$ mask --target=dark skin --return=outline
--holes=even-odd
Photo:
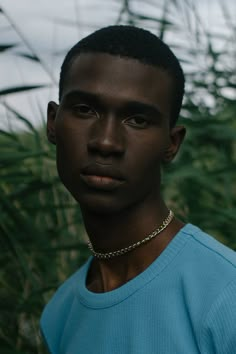
[[[73,62],[66,79],[60,103],[50,102],[48,106],[48,121],[47,125],[49,141],[56,145],[58,173],[63,183],[80,205],[86,229],[95,250],[102,252],[108,252],[128,246],[142,239],[159,226],[168,214],[168,210],[162,198],[160,188],[161,175],[160,171],[162,163],[170,163],[177,153],[185,134],[185,128],[181,126],[171,127],[171,105],[173,94],[173,84],[170,75],[162,69],[143,64],[135,60],[104,54],[88,54],[79,55]],[[87,288],[94,292],[104,292],[112,290],[124,284],[139,274],[154,261],[183,226],[182,222],[174,218],[168,227],[154,239],[133,251],[110,260],[93,260],[87,278]]]

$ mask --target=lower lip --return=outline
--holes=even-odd
[[[81,179],[90,187],[97,189],[109,191],[113,190],[119,187],[123,182],[123,181],[109,177],[105,176],[89,175],[85,175],[81,174]]]

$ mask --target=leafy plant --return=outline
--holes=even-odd
[[[43,307],[59,284],[79,267],[88,256],[80,210],[59,181],[55,167],[55,154],[54,147],[48,144],[45,135],[45,127],[35,128],[27,118],[21,115],[10,106],[4,103],[6,111],[24,124],[25,131],[0,130],[0,243],[2,251],[0,257],[1,272],[0,281],[1,290],[0,315],[1,322],[0,333],[0,349],[3,354],[35,353],[42,354],[45,350],[41,343],[38,322]],[[132,1],[124,0],[115,23],[128,23],[149,28],[166,40],[170,31],[174,29],[177,34],[188,34],[190,39],[187,46],[170,43],[180,54],[183,64],[190,66],[186,74],[186,94],[180,122],[186,126],[188,133],[180,155],[173,164],[164,168],[163,175],[163,191],[168,204],[180,218],[198,225],[231,247],[236,249],[234,230],[236,210],[236,125],[234,117],[236,109],[235,96],[236,83],[234,54],[235,50],[235,27],[231,25],[230,17],[222,4],[222,10],[227,18],[229,35],[219,35],[224,44],[222,50],[216,49],[215,42],[217,35],[206,31],[193,1],[165,1],[163,7],[150,0],[145,2],[154,12],[157,5],[161,15],[156,17],[134,10]],[[10,87],[0,93],[1,97],[21,90],[34,89],[37,85],[29,87]],[[0,46],[1,56],[15,44],[10,43]],[[33,51],[27,58],[43,65]],[[206,65],[198,67],[195,63],[203,61]],[[15,31],[18,28],[11,23]],[[25,37],[19,36],[23,42]]]

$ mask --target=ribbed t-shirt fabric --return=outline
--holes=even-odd
[[[119,288],[105,293],[93,293],[86,288],[86,278],[92,257],[73,275],[60,287],[45,308],[41,318],[41,330],[46,343],[51,354],[170,354],[236,354],[236,253],[223,245],[192,224],[187,224],[182,228],[156,260],[140,274]]]

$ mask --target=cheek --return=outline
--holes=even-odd
[[[136,158],[130,155],[128,166],[130,173],[130,177],[132,180],[131,186],[133,193],[138,195],[142,195],[159,190],[160,183],[161,177],[161,165],[165,148],[164,142],[151,144],[149,140],[149,143],[143,145],[142,149],[138,149],[140,150],[135,153]]]
[[[59,175],[63,182],[66,180],[70,180],[73,175],[77,173],[80,167],[82,156],[84,156],[86,148],[85,139],[85,135],[80,133],[78,128],[73,126],[67,122],[67,124],[63,124],[63,121],[59,121],[56,126],[56,139],[57,163],[57,167]]]
[[[147,141],[144,141],[142,145],[138,144],[134,144],[133,149],[129,150],[136,151],[132,154],[128,152],[129,156],[128,161],[129,159],[130,167],[135,170],[139,170],[139,174],[146,175],[151,173],[155,173],[155,171],[158,171],[161,163],[165,154],[167,144],[166,143],[165,139],[160,139],[155,138],[151,138]],[[136,158],[133,157],[136,156]]]

